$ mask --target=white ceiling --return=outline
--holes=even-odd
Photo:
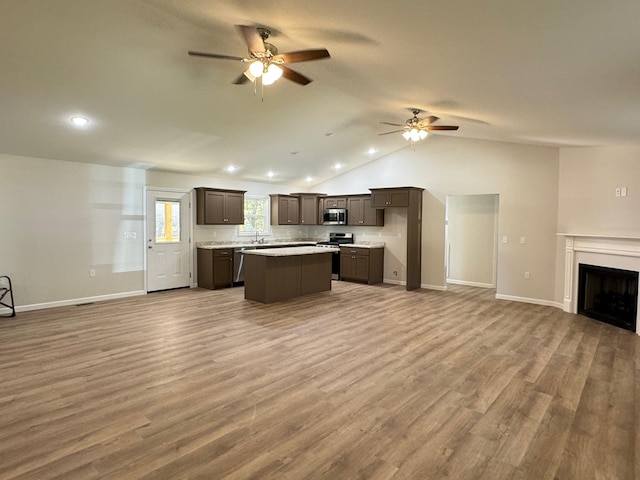
[[[417,107],[442,118],[438,123],[460,125],[459,131],[437,134],[551,146],[640,144],[640,0],[628,0],[442,1],[428,0],[325,0],[305,3],[299,0],[1,0],[0,11],[0,153],[155,169],[213,176],[229,176],[223,169],[231,164],[238,166],[235,178],[304,186],[308,175],[317,183],[338,174],[332,167],[339,161],[347,170],[408,146],[400,134],[378,136],[394,128],[379,124],[383,121],[401,123],[412,116],[408,108]],[[245,69],[243,63],[187,56],[188,49],[246,57],[247,48],[233,25],[267,26],[274,32],[270,40],[281,52],[324,47],[331,53],[331,59],[290,65],[315,81],[304,87],[283,79],[255,95],[252,83],[240,86],[230,83]],[[80,130],[70,127],[69,118],[76,113],[90,118],[90,127]],[[265,175],[270,169],[276,174],[269,180]]]

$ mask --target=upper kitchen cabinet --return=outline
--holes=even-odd
[[[245,191],[214,189],[201,187],[195,188],[196,194],[197,218],[197,224],[202,225],[240,225],[244,223],[244,197]]]
[[[337,197],[329,196],[324,196],[323,199],[323,205],[324,209],[337,208],[347,208],[347,198],[344,196]]]
[[[409,194],[411,187],[406,188],[391,188],[371,189],[372,202],[372,206],[377,208],[392,207],[409,207]]]
[[[384,210],[372,207],[372,200],[371,195],[359,195],[347,197],[348,221],[348,225],[355,226],[384,226]]]
[[[271,194],[271,225],[295,225],[299,224],[299,201],[298,197],[290,195],[285,195]]]
[[[293,193],[290,195],[296,196],[299,200],[299,223],[303,225],[317,225],[319,222],[319,209],[318,202],[319,194],[303,193]]]

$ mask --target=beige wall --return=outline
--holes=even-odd
[[[447,137],[435,135],[415,145],[415,150],[408,148],[349,172],[317,188],[328,193],[356,193],[367,191],[369,187],[412,186],[425,188],[423,203],[423,236],[422,285],[437,288],[445,288],[445,248],[444,241],[445,201],[447,195],[499,194],[500,200],[498,237],[508,236],[509,243],[498,245],[497,295],[504,297],[556,305],[555,284],[556,262],[559,158],[558,149]],[[387,243],[387,252],[394,257],[402,258],[401,248],[406,239],[388,233],[385,225],[381,236]],[[384,279],[393,278],[386,261]],[[525,246],[518,243],[520,236],[525,236],[527,240]],[[530,271],[530,279],[524,279],[524,271]]]
[[[143,187],[145,183],[145,171],[136,169],[118,168],[5,155],[0,155],[0,202],[2,208],[2,221],[0,225],[0,273],[12,276],[16,305],[30,305],[105,296],[127,292],[134,292],[143,290],[143,250],[142,246],[143,218]],[[124,232],[136,232],[136,239],[125,239]],[[89,269],[96,269],[96,278],[89,278]]]
[[[581,148],[560,148],[558,228],[559,233],[597,234],[640,237],[640,147],[585,147]],[[561,236],[557,241],[558,247],[556,281],[556,296],[560,301],[563,297],[564,281],[564,240]],[[627,197],[616,197],[616,188],[627,187]]]
[[[640,147],[592,147],[590,148],[564,148],[560,150],[560,157],[558,231],[564,233],[605,234],[640,236]],[[616,197],[616,188],[627,187],[627,197]]]

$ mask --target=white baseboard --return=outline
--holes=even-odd
[[[446,291],[448,287],[444,286],[424,284],[420,284],[420,288],[434,290],[442,291]],[[389,279],[383,279],[383,283],[387,284],[403,286],[406,286],[406,281],[402,281]]]
[[[118,299],[142,295],[146,295],[146,291],[140,289],[139,291],[135,291],[89,297],[80,298],[57,301],[36,304],[16,306],[16,312],[23,312],[58,307],[84,304],[108,300]]]
[[[561,309],[564,307],[563,303],[553,301],[538,299],[524,297],[496,294],[495,299],[514,301],[518,302],[534,304],[538,305],[549,306]]]
[[[490,288],[496,288],[494,285],[485,283],[475,282],[465,281],[461,280],[447,279],[446,282],[449,283],[459,285],[469,286],[476,287],[492,289]]]
[[[420,288],[432,290],[443,291],[447,291],[447,286],[445,285],[435,285],[425,284],[421,284]]]

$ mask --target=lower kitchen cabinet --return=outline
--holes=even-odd
[[[361,282],[369,284],[381,283],[383,279],[384,248],[366,248],[342,246],[340,249],[340,276],[341,280]]]
[[[233,249],[211,249],[197,248],[197,255],[198,286],[203,288],[212,289],[233,286]]]

